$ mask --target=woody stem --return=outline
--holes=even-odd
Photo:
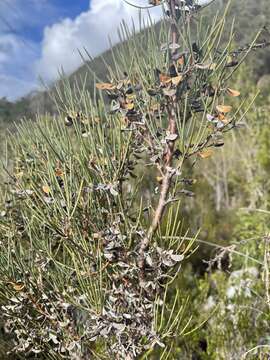
[[[171,181],[175,171],[172,167],[174,149],[176,140],[168,142],[165,146],[164,153],[163,165],[165,172],[162,181],[161,190],[159,200],[150,226],[146,235],[142,241],[140,245],[139,252],[139,262],[138,264],[141,271],[141,278],[144,279],[145,257],[145,253],[148,249],[152,238],[159,226],[162,220],[167,203],[168,196],[171,185]],[[176,115],[176,100],[175,95],[168,103],[167,107],[168,121],[168,132],[172,135],[177,134]],[[168,0],[169,5],[171,20],[171,39],[172,45],[176,44],[178,40],[178,32],[176,22],[175,0]],[[173,45],[173,49],[175,48]]]

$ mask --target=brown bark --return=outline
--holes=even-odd
[[[162,220],[163,215],[167,204],[168,196],[171,184],[171,181],[175,171],[172,167],[174,149],[175,145],[175,140],[167,142],[164,154],[164,164],[165,172],[162,181],[161,190],[159,199],[157,207],[154,214],[152,222],[150,226],[146,235],[142,241],[140,245],[139,252],[139,260],[138,264],[141,271],[141,280],[144,280],[145,252],[148,250],[152,237],[158,228]],[[168,104],[167,108],[168,118],[168,132],[171,134],[177,134],[176,113],[176,101],[175,96]],[[175,0],[169,0],[170,11],[172,24],[171,25],[171,40],[173,44],[177,43],[178,38],[177,31],[176,23],[175,4]]]

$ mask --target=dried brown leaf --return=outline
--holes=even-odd
[[[207,158],[208,158],[213,155],[213,150],[211,149],[206,149],[198,153],[200,157],[204,159]]]
[[[42,190],[45,194],[49,194],[51,191],[49,186],[48,185],[44,185],[43,187],[42,185]]]
[[[240,96],[241,93],[237,90],[231,89],[232,88],[227,88],[227,93],[231,96],[236,97]]]
[[[178,75],[178,76],[172,78],[171,80],[173,85],[177,86],[181,81],[182,81],[183,77],[182,75]]]
[[[218,112],[223,113],[228,113],[232,110],[232,106],[224,105],[217,105],[216,108]]]
[[[97,83],[96,85],[97,89],[104,90],[112,90],[116,89],[116,86],[110,83]]]

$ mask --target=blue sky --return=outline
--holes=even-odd
[[[84,11],[89,10],[89,0],[54,0],[35,2],[36,1],[26,0],[17,1],[2,0],[5,11],[4,12],[7,16],[6,20],[12,27],[16,31],[27,40],[33,41],[37,43],[41,42],[43,37],[43,31],[45,26],[50,26],[66,17],[71,18],[75,18]],[[4,23],[7,32],[12,31],[7,24]],[[27,10],[25,12],[25,4]]]
[[[61,67],[69,74],[80,66],[81,60],[77,50],[86,47],[93,57],[108,49],[108,36],[110,36],[113,42],[117,43],[117,28],[123,17],[128,23],[132,18],[136,21],[138,17],[137,10],[127,5],[121,0],[0,0],[0,97],[6,97],[10,100],[14,100],[32,91],[39,89],[39,77],[48,83],[55,80]],[[161,13],[161,9],[152,9],[152,15],[154,19],[158,19]],[[148,0],[135,0],[134,3],[145,5]]]

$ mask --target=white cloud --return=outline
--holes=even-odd
[[[6,97],[11,100],[14,100],[19,97],[36,88],[35,83],[35,75],[32,68],[32,65],[36,58],[35,51],[35,43],[28,43],[29,47],[26,47],[24,42],[19,36],[12,34],[4,34],[0,36],[0,97]]]
[[[38,89],[36,83],[31,81],[31,80],[28,81],[23,79],[19,79],[18,77],[10,75],[4,75],[0,74],[0,98],[5,97],[9,100],[11,100],[12,101],[22,97],[30,92]]]
[[[20,46],[18,39],[14,35],[10,34],[3,34],[0,38],[0,69],[2,70],[5,65],[7,65],[10,60],[10,58],[14,58],[14,57]]]
[[[0,97],[6,97],[10,100],[14,100],[38,88],[36,74],[33,65],[39,56],[40,44],[31,40],[21,36],[22,31],[26,26],[34,28],[38,25],[43,24],[46,18],[45,13],[45,9],[48,13],[52,10],[46,4],[47,0],[6,0],[0,1],[0,12],[1,16],[0,23]]]
[[[50,27],[46,27],[44,33],[44,38],[42,44],[41,58],[36,62],[36,72],[48,82],[57,78],[59,69],[63,67],[64,71],[69,73],[75,70],[82,62],[77,49],[81,50],[85,47],[93,57],[105,51],[109,46],[108,35],[115,44],[118,40],[117,29],[123,19],[130,24],[133,18],[136,25],[138,25],[138,10],[125,3],[123,0],[92,0],[88,11],[82,13],[73,20],[67,18],[56,24]],[[150,10],[152,18],[156,21],[161,15],[161,9],[158,7]],[[131,0],[129,1],[141,5],[145,5],[149,2],[145,0]]]

